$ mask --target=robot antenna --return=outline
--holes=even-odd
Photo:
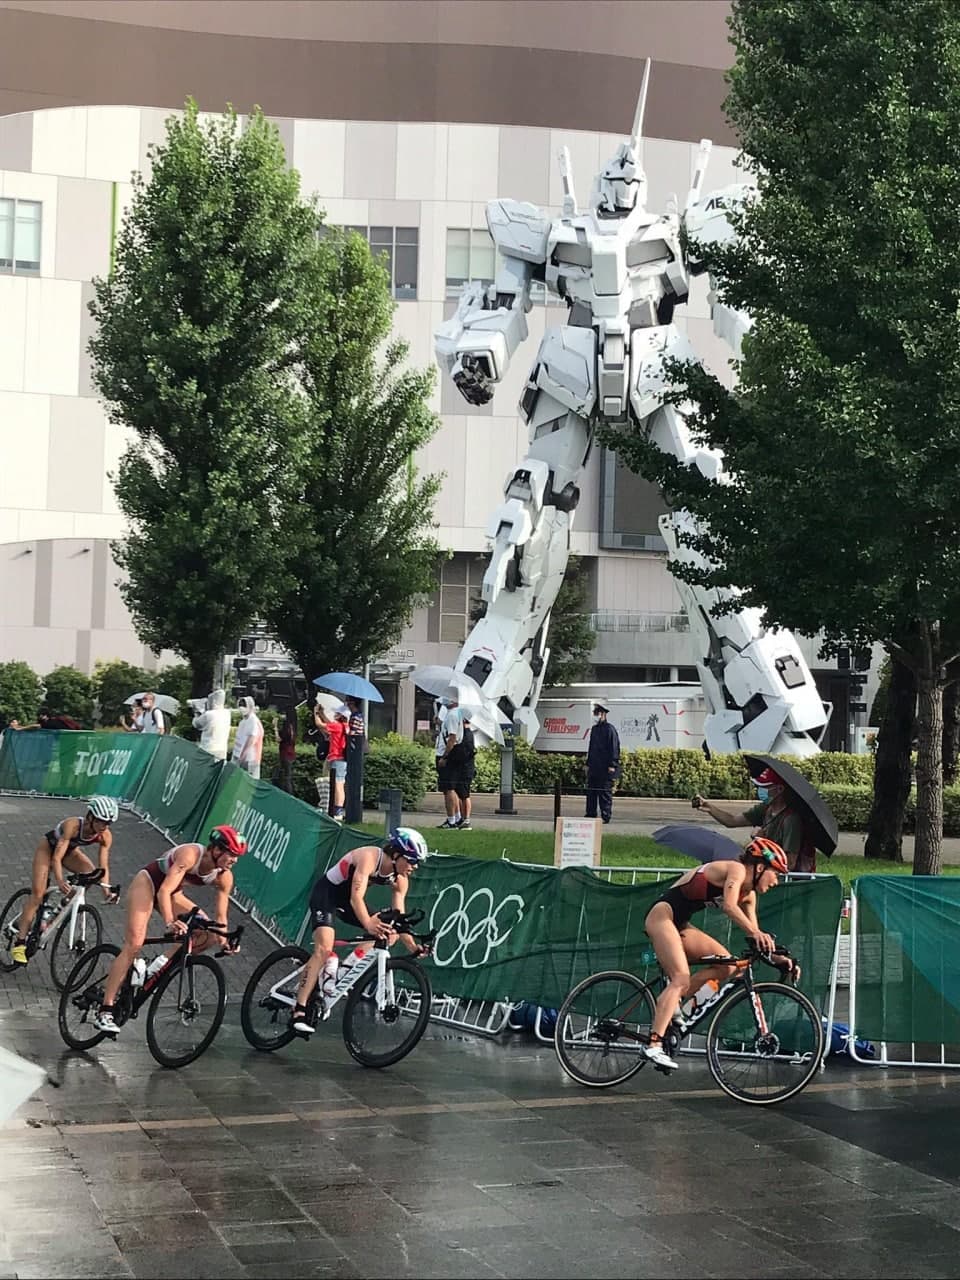
[[[651,59],[647,57],[645,61],[642,81],[633,124],[631,140],[635,154],[639,155],[642,142],[642,135],[643,121],[651,68]]]

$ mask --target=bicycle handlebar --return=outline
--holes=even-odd
[[[414,931],[414,927],[423,921],[426,914],[422,909],[416,909],[408,914],[389,908],[376,913],[378,918],[389,925],[397,933],[412,937],[416,942],[427,950],[431,948],[437,933],[436,928],[424,934],[418,934]],[[378,943],[382,941],[372,934],[366,932],[352,941],[358,942],[373,941]]]
[[[91,873],[69,873],[66,877],[67,883],[73,885],[81,885],[85,887],[96,884],[103,880],[105,873],[104,867],[94,869]]]

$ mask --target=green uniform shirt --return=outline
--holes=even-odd
[[[760,828],[760,834],[780,845],[787,854],[790,869],[800,871],[814,871],[816,866],[816,851],[809,838],[801,815],[788,807],[776,813],[769,813],[770,805],[757,803],[744,811],[744,816],[751,824]]]

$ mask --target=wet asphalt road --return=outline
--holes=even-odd
[[[219,1039],[200,1061],[176,1073],[158,1067],[144,1044],[142,1019],[87,1056],[68,1052],[59,1037],[47,959],[0,979],[0,1043],[42,1064],[61,1087],[44,1086],[0,1135],[0,1276],[297,1277],[808,1277],[960,1277],[960,1165],[956,1137],[960,1115],[960,1074],[848,1066],[836,1060],[802,1096],[775,1110],[743,1107],[718,1092],[701,1062],[688,1058],[670,1080],[646,1071],[618,1090],[588,1093],[566,1080],[549,1046],[521,1033],[496,1043],[432,1024],[414,1054],[386,1072],[365,1071],[347,1055],[335,1017],[311,1041],[266,1056],[249,1049],[238,1028],[238,1000],[251,967],[274,944],[253,928],[227,971],[232,998]],[[1,797],[0,802],[0,897],[25,883],[31,850],[45,827],[74,810],[68,802]],[[158,834],[125,814],[118,825],[114,875],[125,880],[166,845]],[[116,937],[123,914],[103,910]]]

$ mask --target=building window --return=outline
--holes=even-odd
[[[417,296],[418,254],[419,228],[413,227],[394,227],[349,225],[344,230],[355,231],[367,241],[374,256],[385,258],[393,296],[399,300],[415,300]]]
[[[39,275],[40,269],[41,221],[41,202],[9,198],[2,198],[0,202],[0,273]]]
[[[428,641],[462,644],[473,625],[473,615],[479,606],[482,582],[488,561],[488,556],[459,552],[440,563],[437,589],[428,611]]]
[[[493,284],[496,272],[496,248],[489,231],[484,228],[476,229],[448,228],[446,252],[446,293],[448,297],[459,295],[464,284],[469,281],[480,281],[485,285]]]

